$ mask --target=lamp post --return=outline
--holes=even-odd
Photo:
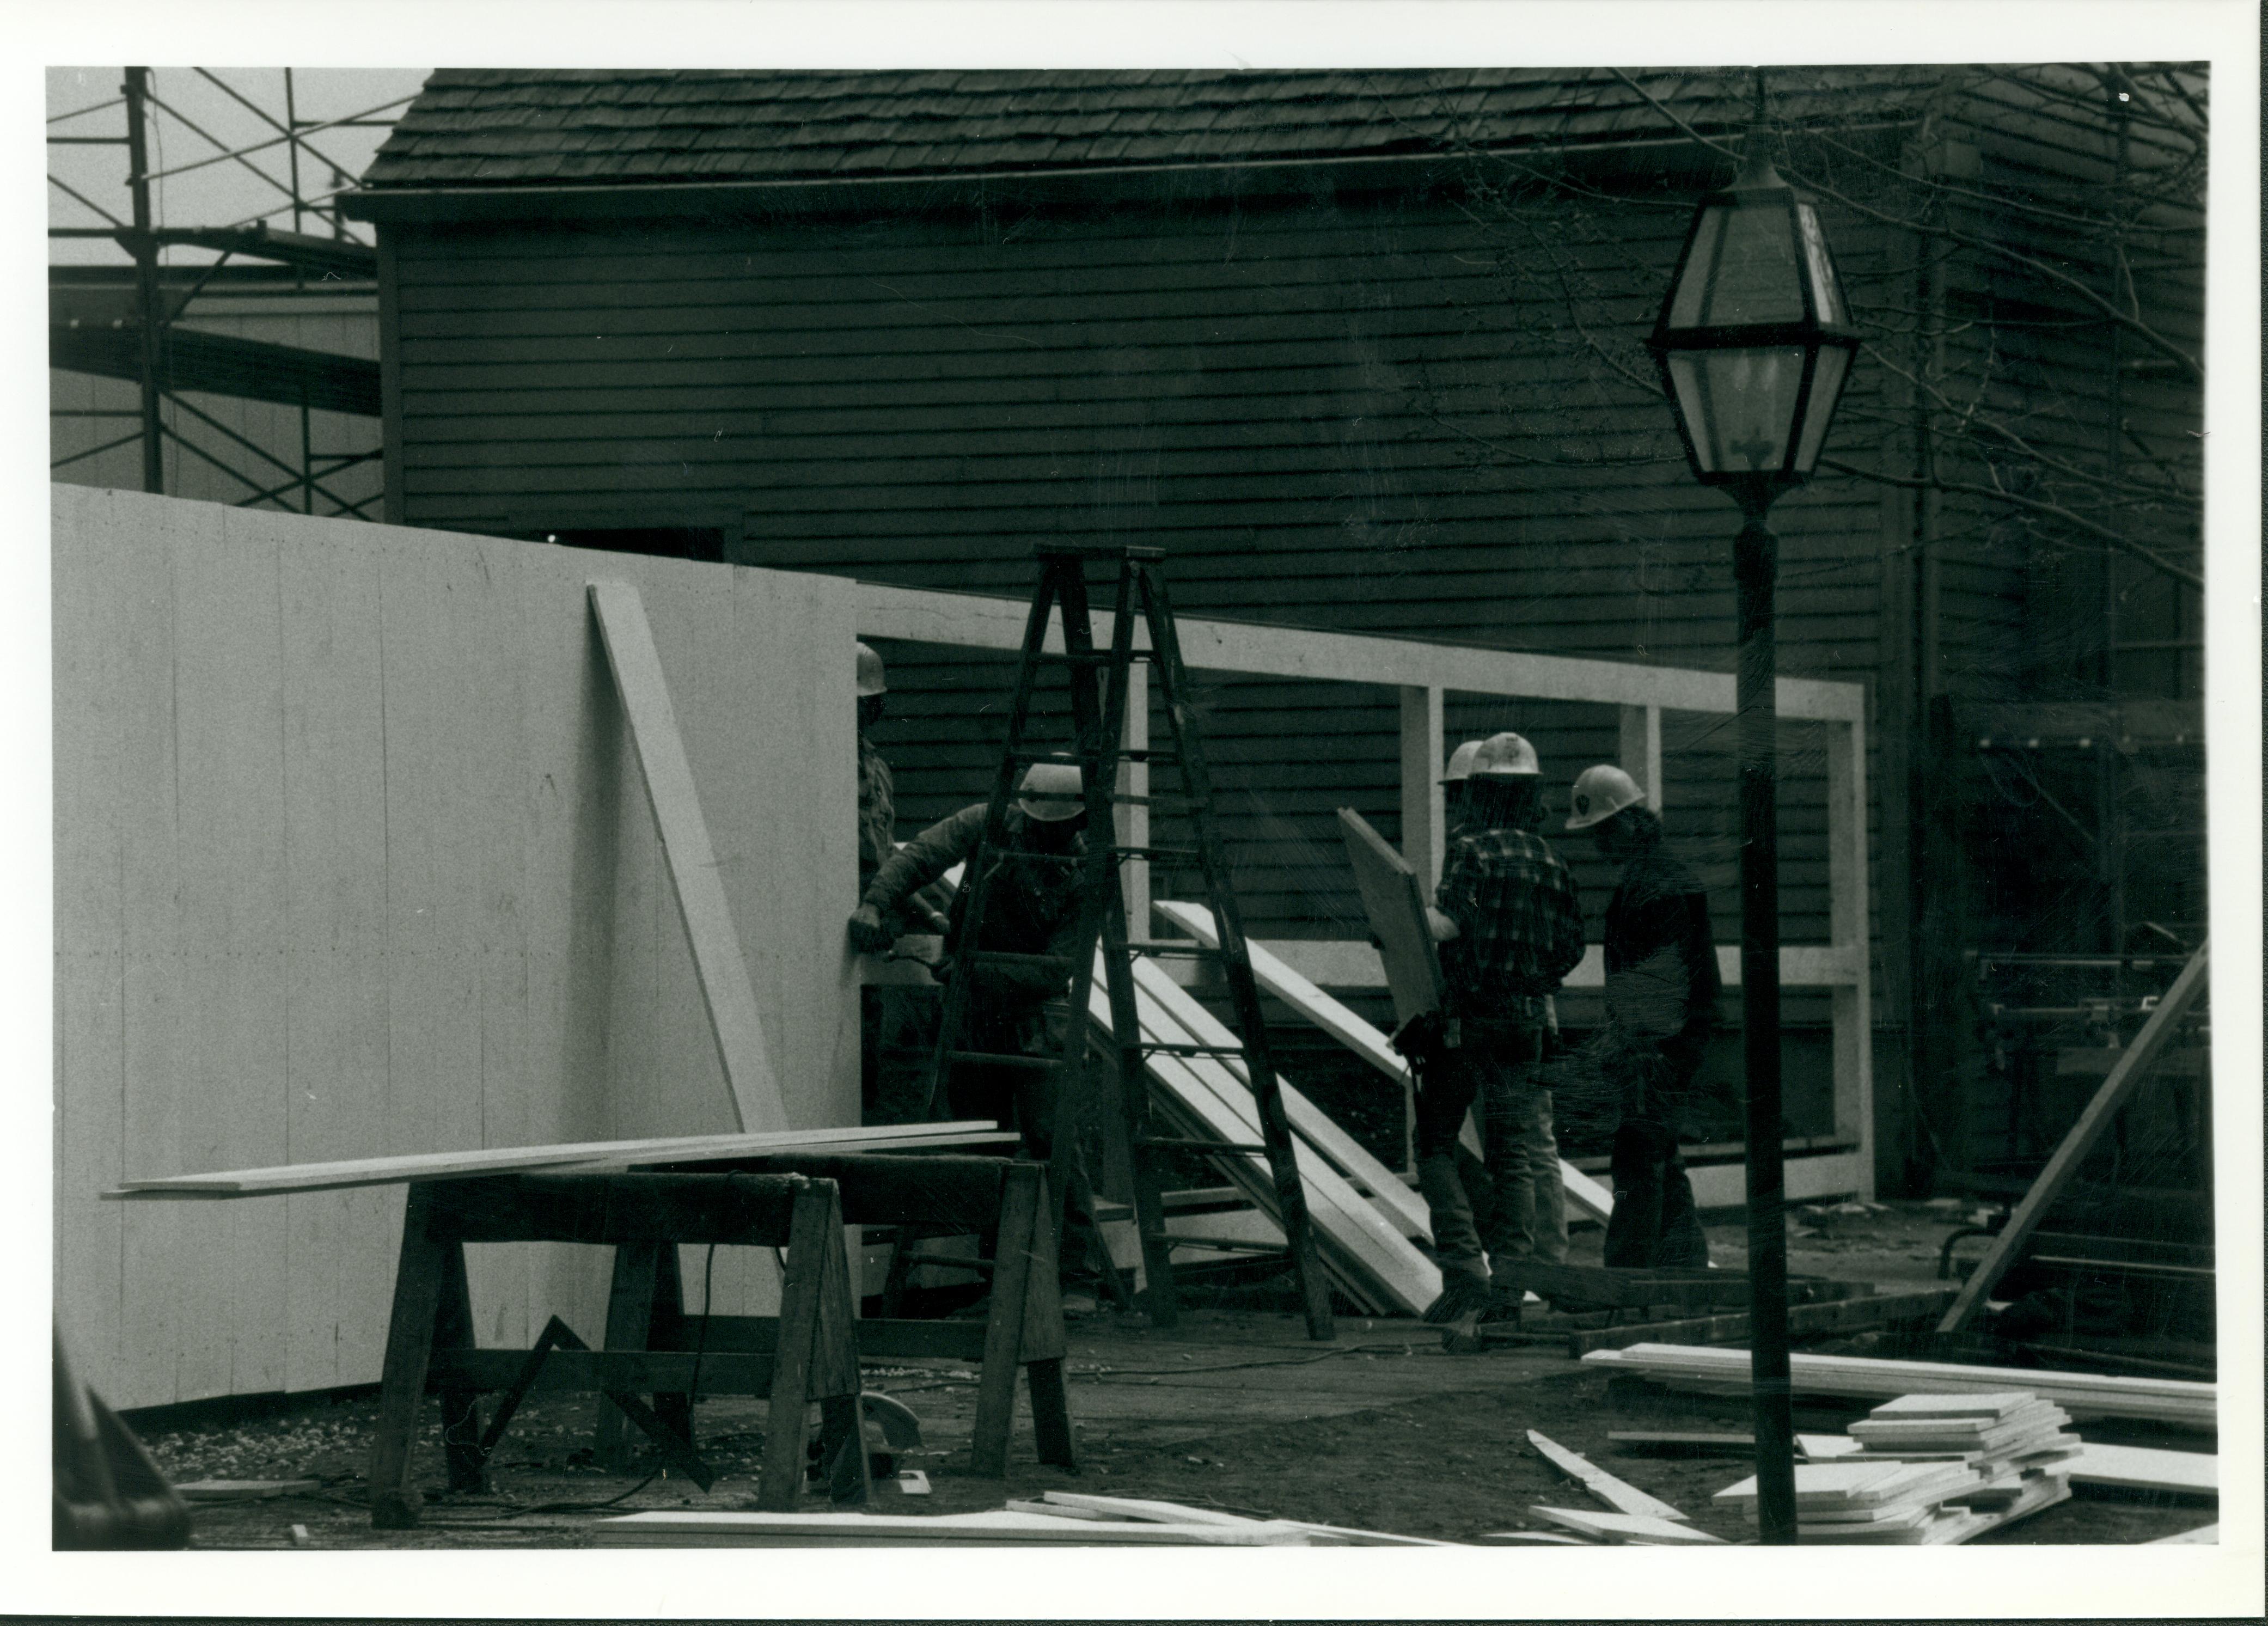
[[[1746,1088],[1746,1183],[1751,1285],[1752,1386],[1761,1539],[1790,1545],[1797,1540],[1788,1335],[1781,1077],[1775,766],[1776,674],[1773,618],[1777,543],[1764,520],[1772,500],[1809,477],[1858,345],[1814,204],[1775,174],[1759,129],[1750,130],[1739,177],[1698,204],[1648,346],[1656,357],[1695,478],[1728,490],[1744,519],[1733,547],[1738,627],[1737,703],[1742,822],[1742,966]]]

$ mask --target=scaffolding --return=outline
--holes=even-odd
[[[219,274],[233,262],[276,268],[284,288],[303,296],[375,286],[377,251],[357,235],[335,205],[354,178],[311,137],[340,129],[387,129],[409,96],[327,121],[301,118],[293,70],[283,70],[281,115],[209,69],[167,70],[209,84],[259,120],[269,134],[233,147],[159,95],[152,69],[126,67],[117,98],[48,118],[48,145],[125,147],[124,216],[50,172],[49,184],[106,224],[49,226],[50,239],[112,239],[131,261],[131,286],[122,291],[51,268],[50,367],[136,385],[135,408],[53,408],[55,420],[132,420],[125,433],[51,458],[51,474],[138,442],[142,489],[166,492],[167,445],[217,470],[241,490],[234,503],[315,513],[319,497],[330,513],[372,519],[377,493],[356,497],[338,487],[345,471],[380,461],[379,446],[318,450],[316,413],[379,419],[381,394],[376,359],[188,327],[235,286]],[[217,224],[164,225],[152,214],[152,184],[224,163],[242,168],[278,195],[276,202],[247,217]],[[187,399],[188,392],[297,408],[298,445],[264,445]],[[159,170],[150,163],[154,140],[176,128],[200,144],[197,156]],[[169,249],[210,253],[209,263],[166,264]],[[310,192],[308,178],[327,173],[328,189]]]

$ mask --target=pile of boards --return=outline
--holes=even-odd
[[[1001,1510],[918,1517],[858,1512],[760,1512],[669,1511],[637,1513],[602,1521],[593,1528],[594,1543],[602,1547],[1043,1547],[1196,1545],[1219,1547],[1413,1545],[1449,1545],[1429,1540],[1283,1519],[1263,1519],[1164,1501],[1104,1497],[1049,1490],[1031,1501],[1011,1500]]]
[[[1929,1394],[1984,1395],[2005,1393],[2013,1379],[2042,1398],[2062,1407],[2072,1418],[2110,1417],[2151,1421],[2181,1429],[2209,1432],[2217,1429],[2217,1386],[2208,1382],[2003,1368],[1888,1359],[1793,1353],[1790,1359],[1794,1394],[1860,1399],[1889,1399],[1926,1389]],[[1749,1393],[1751,1357],[1742,1350],[1648,1343],[1621,1350],[1598,1350],[1583,1356],[1583,1362],[1690,1392],[1732,1395]]]
[[[1799,1542],[1875,1545],[1955,1545],[2070,1497],[2066,1462],[2081,1448],[2078,1436],[2063,1431],[2070,1418],[2058,1407],[2026,1392],[1977,1395],[1912,1394],[1890,1401],[1851,1426],[1838,1460],[1800,1463],[1794,1468]],[[1717,1493],[1715,1501],[1738,1507],[1753,1523],[1758,1516],[1757,1481],[1752,1475]],[[1822,1441],[1806,1439],[1807,1455],[1819,1454]]]

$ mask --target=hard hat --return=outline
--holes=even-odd
[[[1536,754],[1528,742],[1518,734],[1507,732],[1497,733],[1479,744],[1470,764],[1470,776],[1495,778],[1536,776],[1541,772]]]
[[[1471,773],[1474,761],[1481,747],[1481,741],[1469,740],[1457,746],[1449,759],[1441,784],[1447,785],[1464,782]]]
[[[882,659],[875,651],[863,641],[857,644],[856,673],[858,695],[861,698],[885,694],[887,690]]]
[[[1571,831],[1589,828],[1645,799],[1644,792],[1627,771],[1611,764],[1597,764],[1584,770],[1574,782],[1571,798],[1571,814],[1565,828]]]
[[[1043,821],[1059,821],[1074,818],[1086,812],[1081,770],[1077,764],[1061,761],[1035,762],[1027,769],[1020,787],[1019,807],[1030,818]]]

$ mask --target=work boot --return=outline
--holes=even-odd
[[[1424,1311],[1423,1319],[1428,1324],[1445,1324],[1455,1321],[1469,1312],[1484,1310],[1491,1299],[1487,1278],[1452,1267],[1442,1269],[1442,1293]]]
[[[1487,1301],[1480,1314],[1480,1321],[1485,1324],[1519,1325],[1527,1295],[1520,1287],[1491,1286]]]

